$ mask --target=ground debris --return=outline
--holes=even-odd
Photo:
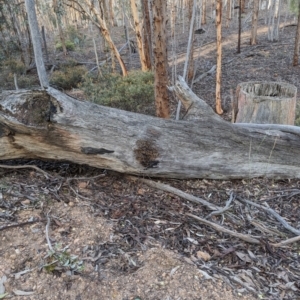
[[[238,299],[233,294],[243,293],[245,299],[256,295],[263,299],[299,299],[300,266],[298,242],[277,248],[271,244],[292,237],[292,233],[285,229],[280,222],[264,210],[234,200],[228,201],[233,193],[239,197],[273,209],[293,227],[298,228],[298,181],[269,181],[265,179],[253,179],[246,182],[238,180],[234,181],[192,180],[186,181],[168,180],[163,183],[211,203],[210,207],[185,200],[174,194],[156,189],[143,183],[112,172],[104,172],[87,167],[78,177],[67,168],[55,171],[46,165],[45,170],[52,175],[47,178],[27,169],[10,171],[0,181],[2,196],[0,202],[0,227],[8,227],[0,233],[0,251],[2,259],[0,265],[0,277],[7,276],[6,293],[13,294],[14,290],[34,293],[30,299],[48,299],[47,286],[54,283],[58,285],[57,296],[80,294],[80,289],[92,285],[96,294],[100,292],[108,299],[127,297],[139,296],[146,299],[170,298],[181,295],[185,299],[197,299],[198,287],[203,295],[228,293],[228,299]],[[254,236],[260,244],[249,244],[189,218],[186,214],[193,214],[240,233]],[[47,213],[51,221],[49,228],[49,240],[54,249],[58,249],[52,269],[45,232]],[[227,208],[216,215],[212,214],[211,207],[221,208]],[[181,285],[188,279],[195,288],[195,293],[186,285]],[[36,221],[26,226],[8,226]],[[217,291],[213,282],[219,282]],[[70,165],[71,169],[77,170],[75,166]],[[21,274],[16,280],[15,273]],[[57,171],[60,177],[54,176]],[[96,297],[90,294],[88,298]]]

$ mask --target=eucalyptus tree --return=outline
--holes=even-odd
[[[81,0],[83,1],[75,0],[66,0],[68,5],[72,5],[72,1],[76,3],[78,7],[78,11],[85,17],[89,18],[93,23],[100,31],[108,45],[111,51],[112,51],[119,63],[122,71],[123,76],[127,76],[128,73],[125,64],[113,41],[105,19],[105,11],[103,5],[103,1],[98,0],[98,6],[99,10],[98,12],[95,6],[94,1],[88,0]]]
[[[132,14],[134,22],[134,26],[135,30],[138,49],[141,65],[143,71],[147,71],[151,70],[151,64],[149,52],[149,46],[148,46],[146,38],[144,34],[145,32],[146,31],[142,29],[147,25],[144,21],[144,17],[141,12],[143,7],[143,12],[144,12],[149,9],[148,8],[148,4],[147,6],[141,4],[144,4],[140,1],[142,0],[130,0]]]
[[[167,43],[167,36],[166,32],[167,18],[167,1],[163,0],[153,0],[152,4],[153,22],[153,42],[154,63],[155,77],[155,92],[156,114],[159,117],[166,118],[170,118],[170,109],[168,87],[168,66]]]

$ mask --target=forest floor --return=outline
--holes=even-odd
[[[0,295],[6,293],[5,299],[68,299],[72,300],[95,299],[137,300],[264,299],[300,299],[300,245],[298,241],[278,248],[275,244],[295,236],[267,211],[242,201],[246,199],[275,211],[296,230],[300,230],[299,215],[300,184],[298,180],[268,180],[264,178],[226,181],[208,180],[161,180],[166,184],[222,207],[230,201],[229,210],[212,216],[210,209],[168,192],[149,186],[145,182],[113,172],[64,162],[19,161],[8,161],[6,165],[36,165],[48,174],[32,169],[0,169]],[[279,42],[267,42],[267,28],[261,19],[257,46],[249,46],[249,23],[245,23],[241,54],[236,54],[237,38],[236,24],[224,29],[222,95],[225,120],[231,120],[231,96],[238,83],[246,81],[283,81],[296,85],[300,92],[300,67],[292,67],[292,59],[296,26],[281,26]],[[195,61],[198,68],[196,76],[209,70],[216,62],[214,24],[205,26],[206,33],[195,37],[197,46]],[[215,88],[215,75],[194,83],[193,91],[214,108]],[[259,239],[259,244],[249,243],[201,223],[187,213],[218,223],[222,227]],[[178,75],[183,68],[188,31],[178,30],[177,48]],[[83,51],[68,54],[79,61],[93,60],[93,48]],[[132,68],[139,68],[138,54],[133,54],[130,60],[125,56],[126,63]],[[172,112],[174,116],[176,105],[175,100],[172,104]],[[73,95],[80,94],[79,90],[69,91]],[[115,28],[120,38],[122,29]],[[173,66],[170,59],[170,73]]]

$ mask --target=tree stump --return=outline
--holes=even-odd
[[[294,125],[295,115],[297,88],[293,85],[285,83],[271,82],[248,82],[244,83],[240,83],[237,88],[235,102],[233,105],[233,121],[237,123],[246,123],[269,124],[275,124]]]

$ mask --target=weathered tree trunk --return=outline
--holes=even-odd
[[[216,79],[216,111],[218,114],[222,114],[223,112],[221,104],[221,78],[222,70],[221,72],[222,62],[222,0],[217,0],[216,11],[216,21],[217,41],[217,58]]]
[[[153,12],[153,45],[154,61],[155,83],[155,92],[156,114],[158,117],[165,118],[169,118],[170,114],[169,102],[168,85],[168,72],[167,39],[166,31],[167,17],[167,2],[163,0],[153,0],[152,4]]]
[[[37,20],[34,0],[25,0],[26,9],[28,17],[28,21],[29,23],[32,42],[34,50],[35,60],[38,74],[41,86],[44,87],[48,87],[49,85],[48,77],[47,76],[43,58],[41,40],[40,36],[39,27]]]
[[[192,92],[181,78],[175,86],[175,91],[187,110],[186,119],[179,121],[162,119],[118,110],[74,99],[52,88],[46,90],[24,91],[25,90],[3,92],[0,98],[0,160],[22,158],[33,158],[67,160],[100,168],[111,169],[120,172],[148,176],[170,178],[212,178],[216,179],[247,178],[262,176],[274,178],[300,178],[300,128],[286,125],[232,124],[223,120],[203,101]]]
[[[252,27],[251,32],[250,45],[256,45],[257,43],[257,30],[258,22],[259,4],[259,0],[254,0],[253,3],[252,21]]]
[[[296,35],[295,42],[294,50],[293,61],[293,66],[298,66],[299,62],[299,57],[300,39],[300,0],[298,0],[298,19]]]
[[[248,82],[239,84],[237,90],[237,107],[235,110],[237,113],[235,122],[240,123],[248,123],[271,124],[277,124],[294,125],[297,92],[297,88],[294,86],[286,83],[266,82]]]

